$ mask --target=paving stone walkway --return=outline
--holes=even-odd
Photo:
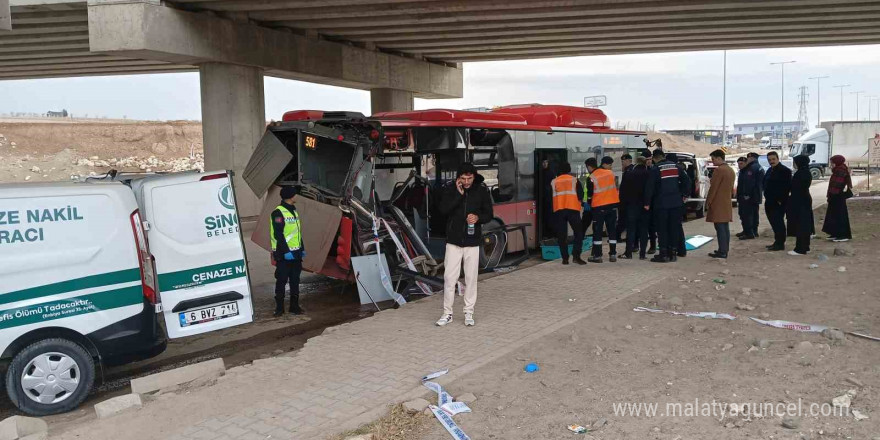
[[[461,298],[456,299],[454,322],[442,329],[433,324],[442,312],[440,295],[405,305],[397,310],[387,310],[365,319],[329,329],[290,355],[255,361],[252,365],[233,368],[216,385],[187,393],[171,394],[147,403],[143,409],[106,420],[95,420],[62,429],[52,438],[73,439],[119,438],[121,430],[129,440],[167,438],[182,440],[209,439],[322,439],[379,418],[390,404],[431,394],[419,384],[422,375],[449,367],[450,374],[437,380],[443,385],[529,342],[582,319],[664,277],[660,266],[637,261],[563,266],[557,261],[480,281],[475,327],[464,327]]]

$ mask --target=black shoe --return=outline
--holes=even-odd
[[[656,253],[656,247],[655,245],[651,245],[647,252],[647,254],[652,255]]]
[[[639,256],[639,260],[646,260],[647,258],[645,254],[643,253],[642,252]]]
[[[274,313],[273,314],[274,317],[279,317],[283,315],[284,314],[284,310],[282,309],[276,309]]]
[[[569,260],[565,259],[563,259],[562,262],[563,265],[567,265],[569,264]]]
[[[609,261],[612,262],[617,262],[617,255],[615,254],[610,254],[609,257]]]
[[[772,246],[767,247],[768,251],[781,251],[785,249],[784,245],[772,245]]]
[[[630,260],[633,258],[631,252],[626,252],[619,257],[622,259]]]
[[[591,263],[602,263],[603,261],[601,256],[593,256],[589,257],[587,261],[588,261]]]
[[[757,237],[751,234],[747,234],[745,235],[739,236],[739,240],[745,240],[756,239]]]
[[[304,314],[304,310],[302,308],[298,307],[294,308],[292,308],[290,309],[290,313],[294,315],[300,315]]]
[[[668,263],[669,259],[662,255],[655,255],[654,257],[650,259],[651,262],[660,263]]]
[[[573,259],[574,262],[579,265],[585,265],[588,263],[579,256],[575,256]]]
[[[740,238],[746,235],[748,235],[747,233],[743,231],[744,232],[741,232],[734,235],[739,238]]]
[[[712,252],[708,254],[709,257],[714,258],[725,259],[727,258],[727,254],[722,254],[716,251],[717,252]]]
[[[677,253],[678,258],[679,257],[687,257],[687,252],[685,251],[681,251]]]

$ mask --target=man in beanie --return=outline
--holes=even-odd
[[[302,268],[302,261],[305,256],[300,219],[294,204],[294,199],[300,191],[300,187],[283,187],[280,193],[282,201],[280,205],[272,212],[270,220],[271,232],[270,241],[274,260],[276,264],[275,276],[276,280],[275,293],[276,308],[274,313],[275,317],[283,315],[284,309],[285,286],[289,283],[291,300],[289,309],[291,313],[296,315],[304,313],[299,304],[299,285]]]
[[[452,322],[453,308],[457,283],[462,269],[465,277],[464,308],[464,324],[472,327],[475,323],[473,316],[475,303],[477,298],[477,280],[479,268],[479,247],[482,236],[481,225],[493,219],[492,203],[488,189],[483,182],[484,178],[479,174],[472,163],[463,163],[458,169],[455,181],[444,186],[439,202],[439,212],[446,217],[446,243],[444,263],[444,313],[436,323],[440,327]]]

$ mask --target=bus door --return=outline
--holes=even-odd
[[[552,190],[550,183],[556,176],[559,165],[568,160],[568,149],[551,149],[539,148],[535,150],[535,160],[537,181],[535,185],[535,199],[537,202],[537,219],[536,236],[538,245],[542,244],[544,240],[551,239],[556,237],[555,226],[553,222],[552,197]]]

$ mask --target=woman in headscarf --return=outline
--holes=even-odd
[[[787,212],[789,223],[789,235],[796,236],[796,247],[788,254],[793,256],[804,255],[809,251],[810,240],[813,230],[812,198],[809,190],[812,182],[812,178],[809,168],[810,161],[809,156],[800,155],[793,158],[796,171],[792,178],[790,196],[788,202]]]
[[[829,182],[827,193],[828,205],[822,231],[829,235],[829,240],[836,242],[842,242],[850,240],[852,238],[846,201],[848,192],[852,190],[852,183],[849,171],[843,156],[839,155],[835,155],[829,160],[833,163],[832,171],[832,175]]]

